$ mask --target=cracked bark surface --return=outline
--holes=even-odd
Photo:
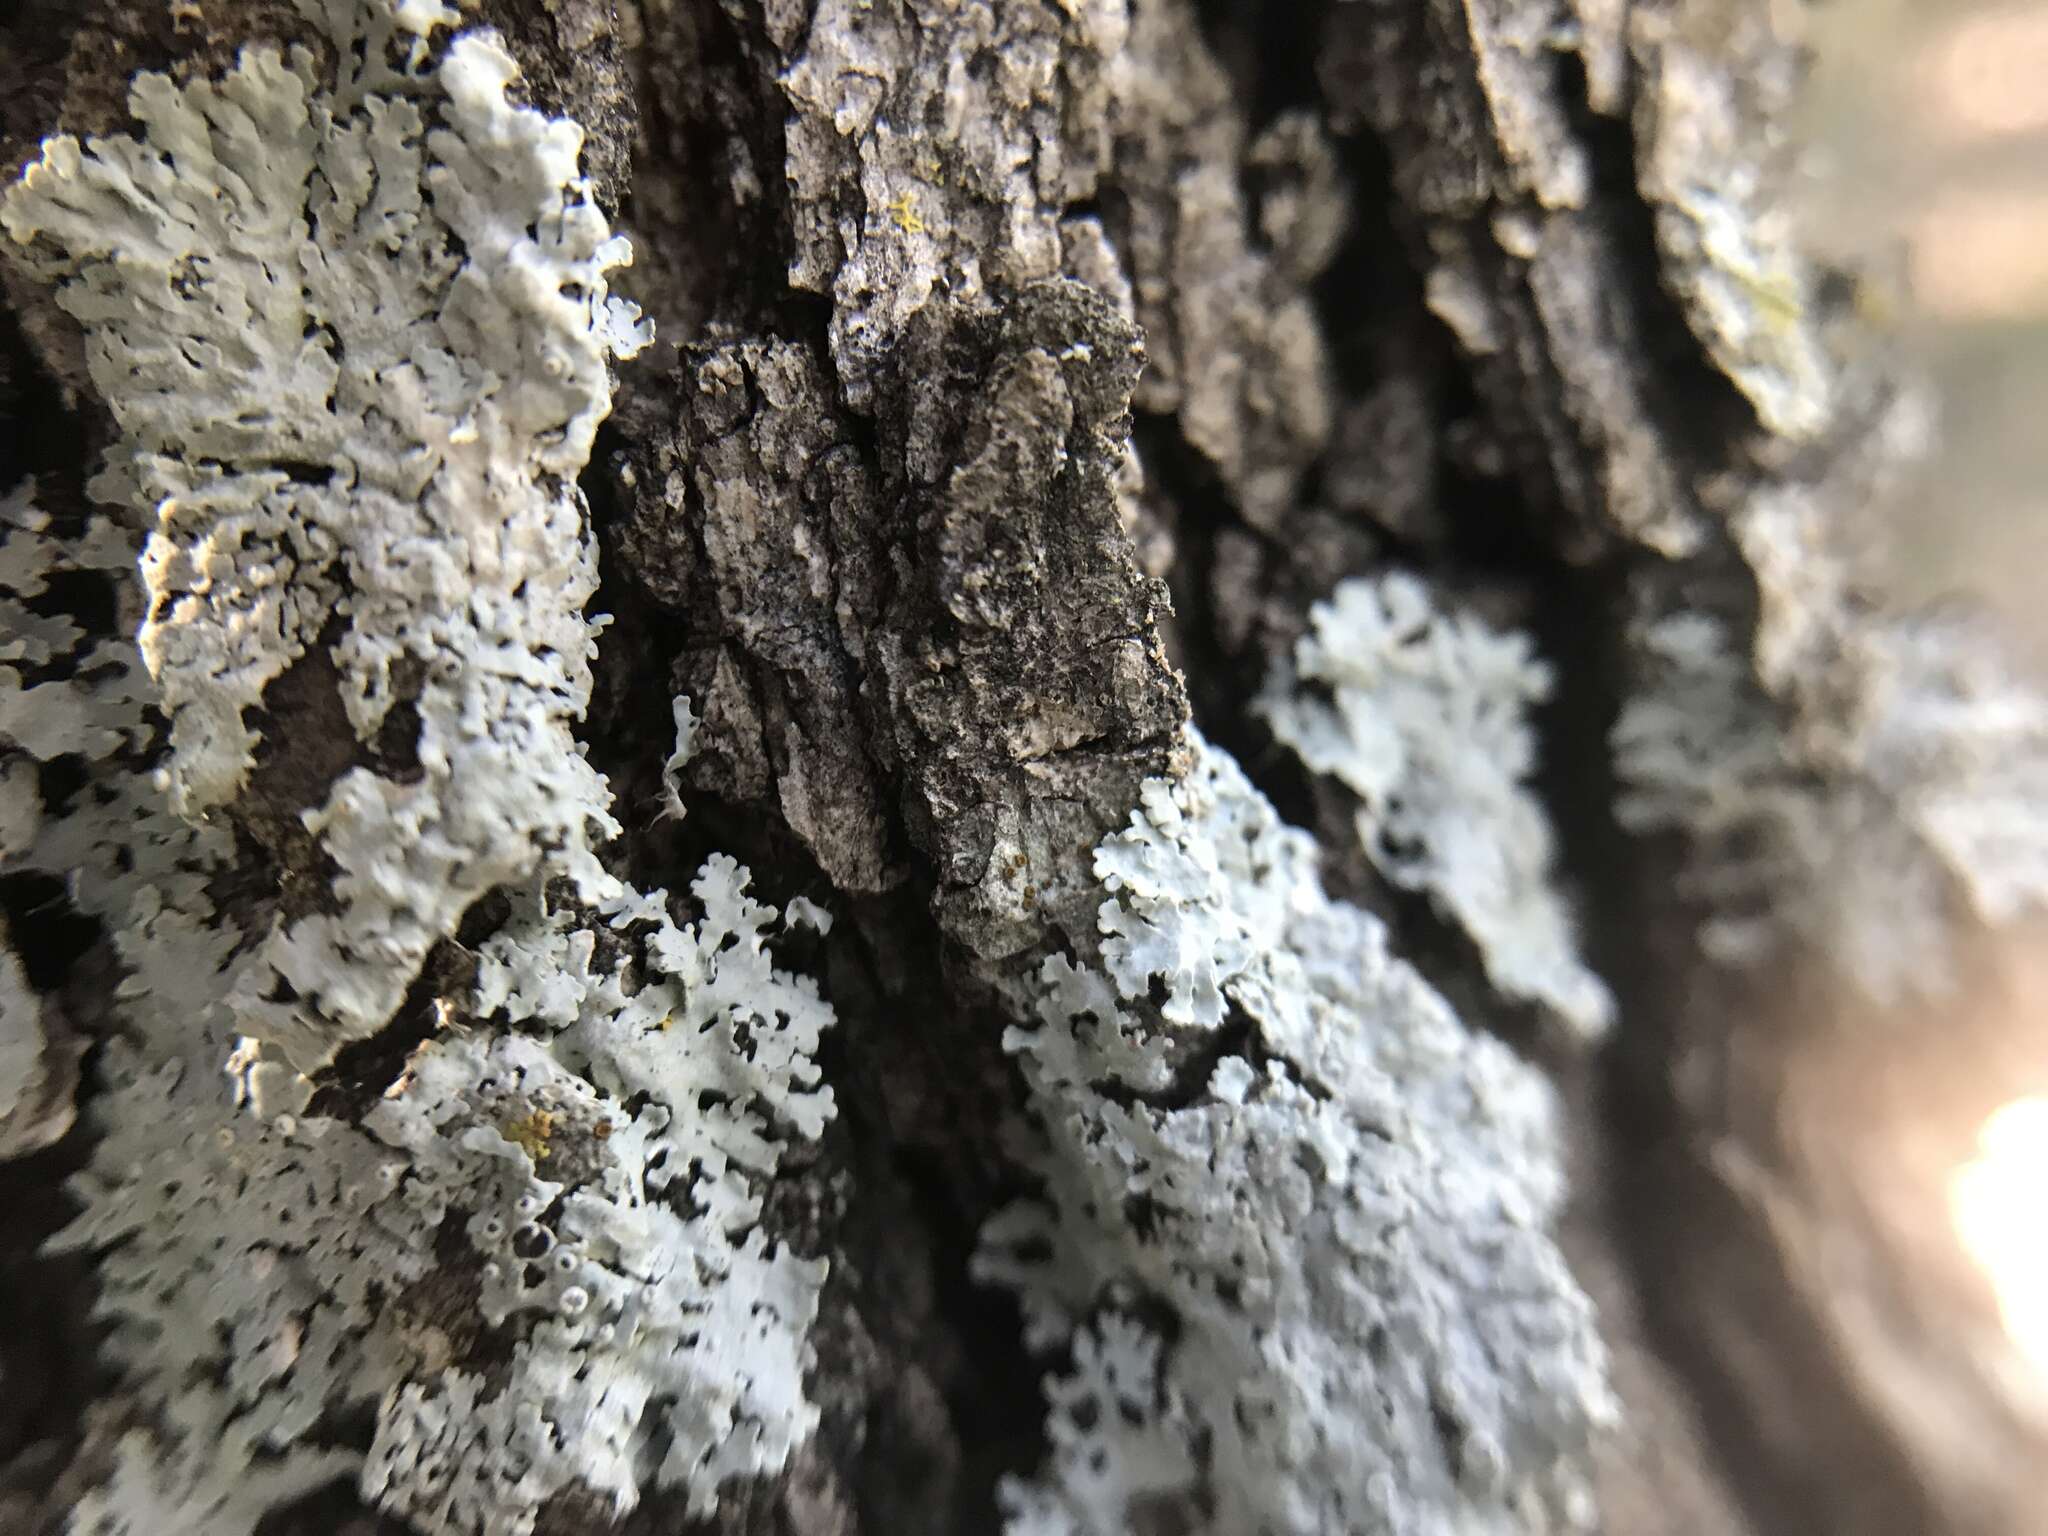
[[[614,1527],[598,1500],[559,1495],[536,1528],[551,1535],[692,1529],[813,1536],[991,1530],[995,1481],[1043,1455],[1038,1377],[1011,1301],[965,1278],[976,1229],[1022,1177],[1004,1136],[1021,1115],[997,989],[1092,920],[1091,852],[1176,758],[1184,719],[1235,751],[1288,819],[1322,832],[1331,887],[1386,915],[1401,951],[1558,1076],[1572,1119],[1579,1186],[1565,1245],[1601,1312],[1630,1433],[1600,1466],[1605,1528],[1618,1532],[2015,1532],[2029,1528],[2023,1468],[2035,1433],[1945,1352],[1948,1300],[1986,1306],[1973,1277],[1906,1269],[1939,1191],[1912,1186],[1903,1237],[1850,1151],[1803,1146],[1778,1110],[1856,1010],[1798,953],[1764,975],[1730,976],[1696,951],[1678,840],[1625,838],[1614,825],[1607,730],[1645,674],[1644,615],[1714,613],[1748,653],[1770,582],[1739,532],[1746,507],[1796,491],[1843,544],[1890,471],[1909,398],[1856,316],[1860,276],[1808,267],[1781,226],[1778,121],[1798,80],[1798,47],[1763,0],[1130,0],[872,0],[484,0],[522,65],[529,99],[586,127],[585,170],[639,255],[621,284],[660,324],[656,351],[629,364],[584,482],[602,560],[596,697],[580,735],[617,796],[621,865],[657,883],[719,849],[743,860],[768,900],[830,896],[843,919],[799,956],[840,1014],[822,1057],[841,1115],[776,1178],[767,1226],[832,1265],[813,1337],[821,1428],[782,1477],[743,1490],[702,1526],[656,1495]],[[1337,580],[1399,566],[1425,573],[1476,611],[1533,631],[1562,679],[1547,718],[1544,784],[1594,960],[1622,1002],[1617,1039],[1587,1061],[1532,1012],[1493,1007],[1472,946],[1350,848],[1347,806],[1288,761],[1246,706]],[[118,128],[134,70],[217,71],[248,41],[298,41],[296,12],[270,0],[41,0],[0,23],[0,166],[11,175],[47,131]],[[13,1189],[0,1293],[51,1327],[0,1341],[6,1376],[45,1381],[41,1406],[1,1418],[0,1525],[50,1532],[118,1434],[124,1407],[99,1395],[76,1263],[27,1256],[64,1215],[57,1180],[84,1158],[81,1131],[1,1171]],[[321,866],[298,817],[351,765],[402,773],[403,757],[318,716],[320,650],[265,693],[280,730],[228,816],[239,848],[224,915],[317,909]],[[41,291],[10,275],[0,365],[0,489],[28,470],[67,516],[109,431],[82,372],[77,331]],[[36,986],[65,1035],[104,1037],[106,945],[37,892],[8,890],[11,944],[63,958]],[[392,1023],[320,1082],[338,1104],[379,1094],[497,913],[472,910],[478,926],[438,945]],[[674,694],[702,719],[682,825],[657,816]],[[402,1530],[339,1489],[278,1515],[275,1533]],[[2018,1012],[2022,963],[1987,938],[1978,1016]],[[1918,1385],[1975,1433],[1936,1434],[1906,1403]],[[1757,678],[1752,689],[1789,718],[1825,710]],[[1842,1288],[1862,1284],[1877,1320],[1843,1321]]]

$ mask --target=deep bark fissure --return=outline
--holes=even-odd
[[[1650,413],[1660,436],[1680,463],[1685,482],[1695,484],[1721,471],[1745,467],[1744,443],[1759,430],[1755,411],[1726,374],[1713,366],[1681,302],[1666,286],[1654,210],[1640,191],[1636,140],[1628,120],[1595,112],[1588,100],[1585,67],[1577,55],[1559,54],[1557,91],[1576,139],[1587,147],[1593,168],[1591,201],[1614,254],[1612,265],[1627,285],[1616,298],[1628,315],[1621,330],[1643,348],[1644,373],[1656,390]],[[1639,91],[1639,65],[1632,61],[1626,99],[1633,103]]]

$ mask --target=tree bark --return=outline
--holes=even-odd
[[[589,706],[572,730],[618,821],[592,855],[633,890],[682,889],[713,854],[738,859],[763,902],[829,910],[822,932],[788,926],[775,960],[816,980],[836,1019],[816,1052],[836,1113],[758,1181],[763,1231],[825,1263],[804,1385],[818,1420],[778,1472],[729,1483],[713,1514],[649,1487],[628,1513],[582,1484],[549,1494],[530,1529],[835,1533],[995,1530],[999,1485],[1047,1462],[1045,1377],[1014,1297],[973,1279],[983,1228],[1036,1179],[1018,1138],[1036,1112],[1005,1044],[1026,978],[1097,930],[1097,849],[1127,826],[1149,780],[1188,776],[1190,718],[1318,848],[1323,884],[1370,914],[1464,1021],[1539,1066],[1560,1091],[1573,1192],[1558,1239],[1597,1311],[1622,1414],[1589,1461],[1602,1529],[1618,1532],[2013,1532],[2030,1528],[2043,1422],[2002,1386],[1990,1295],[1947,1231],[1942,1182],[2008,1084],[1925,1043],[1954,1022],[2015,1053],[2029,994],[2023,903],[1982,899],[1998,870],[1928,832],[1920,805],[2024,806],[2013,762],[2048,763],[2048,730],[1996,754],[1962,708],[2004,697],[1975,638],[1882,611],[1855,579],[1856,526],[1911,461],[1917,403],[1865,303],[1879,278],[1812,264],[1787,232],[1785,119],[1802,68],[1794,20],[1761,0],[989,0],[989,4],[752,0],[479,0],[458,27],[494,29],[519,67],[514,100],[580,126],[589,199],[635,248],[611,284],[655,321],[654,347],[615,363],[609,412],[575,481],[597,561]],[[1479,937],[1360,844],[1360,795],[1291,755],[1259,703],[1340,582],[1418,575],[1447,609],[1530,637],[1553,676],[1534,781],[1585,957],[1616,998],[1613,1033],[1588,1045],[1542,1002],[1504,994]],[[158,1409],[103,1348],[96,1251],[40,1245],[77,1216],[106,1126],[109,1045],[137,1032],[110,924],[66,880],[0,846],[8,936],[42,1045],[6,1144],[6,1525],[53,1533]],[[387,723],[366,735],[347,714],[348,621],[329,618],[250,704],[251,769],[195,824],[223,844],[208,887],[224,945],[342,910],[343,867],[310,818],[351,775],[417,781],[429,668],[392,663]],[[49,135],[133,137],[137,73],[216,80],[260,45],[333,51],[315,8],[270,0],[35,0],[0,22],[0,172],[13,184]],[[26,483],[55,533],[77,536],[110,494],[95,474],[130,426],[93,365],[97,342],[24,248],[0,263],[0,497]],[[262,1059],[306,1083],[297,1115],[361,1127],[448,1029],[499,1030],[465,1003],[522,898],[508,875],[424,935],[370,1024]],[[389,1302],[490,1380],[477,1257],[452,1237],[446,1264]],[[1674,698],[1725,784],[1660,814],[1628,807],[1683,792],[1628,753],[1630,722]],[[55,578],[20,610],[125,641],[149,620],[119,569]],[[1889,991],[1856,957],[1917,921],[1839,895],[1897,872],[1950,967]],[[340,1474],[276,1506],[267,1533],[413,1529]],[[0,718],[44,817],[62,814],[92,766]],[[1665,645],[1674,618],[1709,622],[1715,693]],[[558,893],[600,957],[645,942]],[[178,755],[156,738],[118,759],[137,782]],[[1131,1529],[1210,1529],[1168,1500]],[[368,1422],[329,1425],[328,1441],[360,1454]],[[690,699],[695,741],[677,748],[675,699]],[[1925,1088],[1891,1105],[1903,1058]]]

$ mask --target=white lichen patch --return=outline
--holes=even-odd
[[[689,696],[676,696],[672,705],[675,727],[675,748],[664,761],[661,775],[662,797],[662,816],[680,821],[686,813],[682,790],[681,772],[695,756],[697,732],[702,722],[694,713]]]
[[[1110,1311],[1075,1332],[1071,1342],[1073,1372],[1045,1378],[1050,1459],[1045,1475],[1035,1482],[1007,1481],[999,1492],[1010,1536],[1054,1536],[1073,1531],[1106,1532],[1129,1530],[1133,1512],[1150,1508],[1182,1515],[1168,1528],[1179,1530],[1192,1508],[1188,1496],[1198,1477],[1183,1404],[1167,1404],[1160,1370],[1164,1344],[1156,1333],[1129,1317]]]
[[[1019,996],[1038,1026],[1010,1034],[1046,1138],[1036,1164],[1045,1196],[1004,1211],[986,1228],[976,1273],[1019,1291],[1034,1349],[1070,1348],[1074,1366],[1049,1381],[1051,1459],[1039,1477],[1004,1489],[1011,1536],[1111,1536],[1163,1518],[1167,1529],[1212,1533],[1521,1532],[1588,1525],[1587,1447],[1611,1408],[1591,1312],[1543,1231],[1564,1191],[1551,1095],[1541,1078],[1494,1041],[1465,1029],[1413,970],[1390,956],[1380,923],[1322,892],[1311,839],[1282,825],[1228,757],[1195,739],[1196,769],[1182,781],[1151,781],[1128,829],[1101,846],[1103,960],[1054,958]],[[1155,979],[1168,989],[1164,1008],[1145,1001]]]
[[[113,587],[117,602],[135,585],[135,546],[117,527],[95,518],[74,534],[60,533],[26,482],[0,498],[0,874],[35,874],[63,884],[64,898],[81,915],[107,923],[114,952],[129,970],[120,987],[123,996],[156,996],[169,1008],[187,1008],[195,1029],[217,1019],[222,967],[235,936],[184,912],[226,844],[219,829],[189,827],[168,815],[145,770],[155,733],[146,712],[154,693],[132,642],[87,632],[53,594],[52,579],[66,576],[77,586]],[[27,984],[27,973],[13,953],[0,953],[0,1155],[14,1155],[49,1143],[69,1125],[77,1056],[84,1043],[50,1027],[57,1018]],[[62,760],[76,764],[79,781],[59,810],[45,803],[40,780]]]
[[[1612,1016],[1611,996],[1578,956],[1570,913],[1552,881],[1553,840],[1547,816],[1527,782],[1536,768],[1536,738],[1528,714],[1551,694],[1552,677],[1522,634],[1497,632],[1475,618],[1441,611],[1419,579],[1397,573],[1342,583],[1311,611],[1311,626],[1288,663],[1276,667],[1260,706],[1276,735],[1316,773],[1333,776],[1358,797],[1357,834],[1377,870],[1400,886],[1425,891],[1477,944],[1491,982],[1509,997],[1542,1003],[1587,1036],[1603,1031]]]
[[[472,1012],[520,1025],[518,1032],[454,1031],[425,1043],[359,1127],[322,1115],[258,1117],[235,1107],[220,1075],[150,1060],[179,1043],[180,1021],[136,1010],[152,1034],[146,1049],[116,1048],[96,1116],[106,1137],[79,1188],[86,1208],[58,1244],[100,1254],[98,1316],[113,1327],[107,1348],[160,1426],[133,1434],[121,1479],[91,1496],[106,1533],[248,1532],[275,1503],[356,1468],[364,1497],[431,1534],[524,1536],[546,1498],[576,1486],[627,1510],[647,1487],[682,1487],[694,1512],[709,1515],[733,1479],[777,1471],[818,1420],[802,1389],[824,1264],[799,1257],[760,1230],[760,1184],[777,1170],[784,1137],[817,1135],[833,1107],[809,1057],[832,1015],[811,983],[775,969],[763,946],[776,913],[749,898],[737,866],[714,858],[696,880],[697,922],[673,923],[665,897],[612,888],[610,925],[645,952],[642,964],[598,963],[595,931],[535,904],[488,944]],[[332,1438],[343,1415],[372,1407],[377,1421],[367,1456]],[[503,1341],[505,1360],[489,1382],[463,1360],[480,1329]]]
[[[776,1172],[783,1135],[817,1136],[833,1109],[810,1058],[831,1015],[811,983],[774,969],[762,943],[776,912],[753,901],[733,861],[714,857],[694,882],[701,920],[676,926],[662,898],[613,891],[614,926],[639,934],[650,956],[645,984],[628,994],[624,973],[591,965],[591,931],[537,914],[490,941],[478,1001],[553,1037],[547,1046],[524,1034],[430,1045],[364,1124],[374,1137],[413,1155],[407,1191],[424,1246],[455,1210],[481,1263],[477,1308],[489,1326],[529,1317],[513,1361],[511,1395],[532,1413],[473,1417],[460,1409],[476,1388],[461,1370],[387,1398],[363,1484],[387,1508],[429,1518],[468,1481],[475,1513],[428,1527],[489,1530],[575,1479],[628,1509],[642,1484],[686,1487],[695,1514],[714,1512],[722,1484],[780,1468],[818,1421],[802,1390],[809,1328],[826,1268],[771,1242],[761,1230],[758,1182]],[[528,1490],[511,1497],[488,1470],[526,1420],[539,1424],[546,1454],[518,1453]],[[424,1417],[449,1419],[438,1452],[410,1437]],[[658,1422],[665,1452],[652,1457],[648,1429]]]
[[[219,81],[137,76],[130,101],[142,138],[52,139],[0,202],[0,224],[85,330],[91,373],[122,433],[94,494],[131,507],[149,534],[142,561],[150,599],[140,645],[171,721],[171,804],[190,817],[231,802],[247,783],[259,738],[248,713],[311,646],[329,645],[348,719],[366,741],[401,701],[416,707],[418,777],[405,782],[353,769],[305,819],[337,866],[334,912],[314,913],[267,937],[236,1001],[243,1028],[307,1071],[387,1020],[425,955],[476,898],[607,825],[603,791],[568,734],[588,697],[594,567],[575,479],[610,400],[606,360],[645,341],[604,277],[628,257],[579,178],[580,129],[508,101],[513,60],[489,35],[460,34],[431,68],[390,34],[408,15],[368,1],[313,10],[346,63],[327,79],[307,51],[253,48]],[[420,677],[416,699],[398,697],[407,667]]]
[[[2048,703],[2006,671],[1988,637],[1953,615],[1884,616],[1858,603],[1845,565],[1827,549],[1819,510],[1803,494],[1760,496],[1734,520],[1738,540],[1758,579],[1761,612],[1746,649],[1722,620],[1685,610],[1644,618],[1635,629],[1642,676],[1612,730],[1622,824],[1638,832],[1681,831],[1691,843],[1685,891],[1701,908],[1701,948],[1718,962],[1746,967],[1801,946],[1877,1002],[1941,996],[1955,977],[1953,953],[1957,921],[2002,925],[2048,901]]]
[[[762,1195],[790,1138],[817,1137],[833,1108],[811,1056],[832,1015],[813,984],[776,969],[766,948],[779,923],[729,858],[709,859],[685,904],[620,884],[590,850],[611,824],[607,791],[570,733],[589,696],[594,564],[576,478],[609,400],[606,360],[643,340],[603,283],[626,254],[586,195],[577,125],[510,104],[511,58],[491,35],[463,32],[432,58],[419,39],[456,15],[422,0],[328,0],[303,7],[334,43],[335,65],[254,47],[219,81],[137,77],[132,105],[142,139],[52,140],[0,207],[25,264],[58,284],[122,437],[94,493],[129,507],[148,544],[103,521],[62,539],[18,496],[0,550],[0,828],[9,865],[63,874],[72,904],[101,922],[124,970],[93,1112],[100,1138],[59,1245],[95,1256],[98,1319],[135,1420],[74,1518],[96,1536],[243,1536],[278,1505],[353,1472],[365,1498],[431,1536],[526,1536],[548,1498],[572,1490],[622,1510],[659,1486],[710,1516],[734,1480],[778,1471],[818,1421],[802,1387],[823,1269],[762,1229]],[[246,790],[258,744],[248,709],[316,644],[329,650],[348,722],[368,741],[401,703],[418,716],[406,773],[350,768],[301,819],[336,866],[335,907],[277,926],[221,815]],[[424,1041],[370,1107],[316,1095],[304,1075],[391,1020],[427,955],[487,891],[513,911],[473,952],[477,977],[431,998]],[[134,584],[141,643],[91,637],[42,598],[54,571]],[[84,783],[52,803],[35,788],[39,764],[81,756]]]

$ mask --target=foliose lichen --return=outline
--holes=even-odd
[[[1611,1021],[1613,1002],[1604,986],[1578,957],[1569,910],[1555,888],[1553,838],[1545,811],[1528,782],[1536,768],[1537,740],[1529,712],[1551,695],[1552,677],[1523,634],[1497,632],[1473,616],[1442,611],[1420,579],[1398,572],[1340,583],[1329,600],[1311,608],[1309,630],[1271,676],[1260,707],[1278,737],[1313,771],[1333,776],[1358,797],[1358,842],[1379,871],[1398,885],[1426,892],[1477,944],[1491,982],[1508,996],[1545,1005],[1583,1034],[1596,1035]]]
[[[1858,594],[1850,565],[1834,550],[1819,506],[1797,489],[1758,495],[1734,520],[1735,535],[1757,581],[1759,614],[1747,637],[1731,618],[1647,600],[1632,632],[1638,682],[1612,730],[1622,823],[1637,832],[1677,831],[1688,837],[1685,893],[1699,907],[1702,950],[1723,964],[1751,967],[1797,946],[1877,1002],[1941,996],[1953,980],[1958,924],[2004,925],[2048,900],[2048,704],[2011,674],[1980,628],[1955,611],[1894,615],[1872,609]]]
[[[242,1029],[306,1072],[388,1019],[428,951],[486,890],[529,873],[549,850],[587,879],[589,828],[609,826],[602,789],[568,734],[588,697],[594,565],[575,479],[610,400],[606,361],[645,342],[631,312],[606,296],[605,273],[629,257],[579,179],[580,129],[509,101],[513,59],[486,34],[461,33],[430,61],[423,34],[456,18],[446,7],[362,2],[307,10],[330,34],[331,66],[304,48],[251,47],[220,80],[137,76],[130,102],[142,139],[53,137],[0,203],[18,257],[84,326],[91,374],[122,435],[92,494],[131,509],[148,536],[141,560],[149,598],[139,644],[171,723],[165,773],[173,807],[188,818],[231,807],[248,782],[262,735],[250,718],[269,687],[316,648],[331,658],[349,725],[368,742],[401,705],[417,716],[410,777],[349,770],[304,811],[305,825],[337,867],[330,910],[308,913],[264,936],[234,1005]]]
[[[1592,1519],[1584,1455],[1610,1408],[1591,1310],[1542,1230],[1563,1197],[1553,1101],[1543,1079],[1491,1039],[1472,1033],[1388,946],[1378,920],[1322,892],[1311,838],[1285,827],[1225,754],[1193,738],[1194,772],[1149,784],[1128,828],[1097,850],[1104,890],[1099,951],[1052,957],[1018,991],[1037,1026],[1009,1033],[1045,1137],[1034,1162],[1044,1196],[1007,1209],[986,1228],[976,1272],[1019,1291],[1032,1347],[1071,1349],[1072,1369],[1049,1380],[1051,1459],[1039,1478],[1003,1489],[1012,1536],[1109,1536],[1165,1510],[1170,1528],[1221,1533],[1573,1530]]]
[[[108,1536],[249,1532],[278,1504],[349,1474],[367,1499],[432,1534],[525,1536],[550,1497],[572,1490],[622,1511],[649,1488],[674,1487],[704,1516],[734,1479],[778,1470],[818,1420],[803,1387],[822,1269],[762,1229],[762,1194],[790,1138],[816,1137],[833,1109],[811,1055],[832,1014],[812,983],[776,969],[766,947],[776,921],[730,858],[706,861],[686,903],[622,884],[592,850],[612,826],[606,789],[570,733],[588,698],[595,568],[577,476],[611,396],[606,363],[646,339],[603,283],[626,254],[578,176],[579,128],[511,102],[512,58],[488,32],[427,40],[459,17],[423,0],[307,0],[325,51],[251,46],[220,80],[135,78],[140,140],[55,138],[0,204],[0,222],[84,329],[93,376],[122,434],[92,493],[129,516],[57,541],[34,516],[10,517],[3,595],[19,606],[54,567],[133,584],[139,643],[83,635],[30,608],[0,693],[9,858],[66,874],[72,903],[102,923],[124,971],[93,1110],[99,1139],[59,1246],[94,1254],[105,1353],[137,1415],[73,1521]],[[269,687],[323,657],[362,754],[297,816],[334,872],[329,904],[297,914],[251,883],[243,803],[266,758],[295,745],[256,713]],[[35,763],[80,754],[85,782],[58,802],[31,786]],[[388,1073],[337,1053],[372,1036],[397,1048]]]
[[[87,783],[74,798],[80,822],[92,821],[96,770],[110,758],[136,746],[145,734],[133,708],[142,669],[132,647],[90,632],[72,615],[54,583],[67,576],[92,587],[133,560],[129,544],[103,523],[92,523],[81,535],[69,538],[37,503],[35,484],[25,480],[0,497],[0,876],[35,876],[51,885],[66,881],[84,914],[98,915],[121,872],[108,868],[71,826],[46,813],[43,780],[62,760],[84,763]],[[0,1158],[37,1150],[59,1138],[71,1125],[78,1061],[85,1044],[33,987],[19,952],[24,936],[0,925]]]

